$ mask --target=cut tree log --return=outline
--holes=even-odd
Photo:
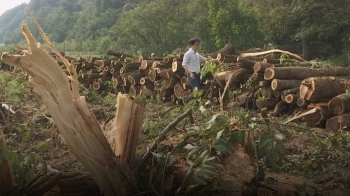
[[[140,96],[140,86],[132,85],[131,84],[129,91],[129,95],[130,95],[134,97],[138,96],[139,94]]]
[[[328,108],[327,103],[318,103],[316,104],[310,104],[308,105],[308,109],[314,109],[315,107],[316,111],[314,113],[304,116],[304,119],[307,124],[310,125],[314,126],[319,125],[324,125],[329,117],[330,117],[330,115],[328,111]]]
[[[344,93],[339,95],[338,95],[332,98],[328,103],[328,108],[329,112],[333,115],[338,115],[349,112],[350,110],[350,97],[348,94]]]
[[[299,96],[298,96],[294,94],[289,94],[285,96],[284,97],[284,101],[289,104],[294,105],[296,105],[298,100]]]
[[[2,127],[0,127],[0,156],[2,160],[0,164],[0,194],[7,192],[15,186],[13,173],[10,160],[9,160],[5,158],[4,157],[2,153],[5,152],[6,146],[5,136],[3,132]]]
[[[333,97],[341,94],[346,92],[345,91],[350,88],[350,78],[346,79],[338,77],[311,77],[302,81],[301,85],[300,86],[300,97],[305,99],[311,102],[317,102],[319,101],[328,99],[329,100]]]
[[[218,53],[216,59],[214,60],[218,60],[216,61],[223,63],[227,63],[236,62],[238,57],[238,56],[233,55],[229,55],[221,53]]]
[[[22,24],[22,31],[26,39],[29,46],[29,51],[22,50],[23,55],[11,55],[7,53],[3,53],[1,59],[4,63],[21,68],[24,71],[31,75],[29,82],[32,88],[32,92],[38,95],[48,109],[60,133],[70,150],[92,176],[99,186],[104,194],[110,196],[119,195],[138,194],[138,189],[128,166],[118,160],[102,131],[100,126],[94,115],[89,110],[84,97],[79,95],[78,82],[77,73],[70,63],[53,47],[52,43],[36,21],[34,21],[43,39],[51,50],[56,53],[65,64],[71,75],[73,82],[71,91],[68,77],[62,70],[58,63],[47,53],[41,44],[37,42],[25,24]]]
[[[140,69],[145,70],[151,68],[154,62],[153,60],[142,60],[141,62]]]
[[[269,98],[267,99],[257,99],[256,101],[256,105],[259,110],[261,110],[263,108],[271,109],[275,108],[275,107],[278,102],[279,101],[275,98]]]
[[[285,80],[277,79],[273,79],[271,82],[271,86],[272,90],[280,91],[289,89],[297,87],[300,87],[300,85],[302,81],[303,80]]]
[[[346,113],[336,116],[334,116],[328,119],[326,125],[326,129],[333,132],[339,132],[343,129],[344,129],[348,130],[350,126],[350,113]]]
[[[117,51],[109,49],[107,49],[107,54],[110,55],[117,57],[125,57],[123,58],[128,57],[134,57],[132,55],[126,54],[122,52]]]
[[[174,87],[174,93],[176,97],[176,98],[181,99],[183,98],[184,89],[183,88],[180,84],[175,84]]]
[[[308,106],[309,102],[310,101],[308,101],[303,98],[299,97],[297,100],[297,106],[302,108],[306,108]]]
[[[348,68],[343,67],[321,68],[315,69],[304,67],[269,67],[265,69],[264,78],[266,80],[278,79],[291,80],[303,80],[309,77],[331,76],[349,76],[350,74],[350,69]]]

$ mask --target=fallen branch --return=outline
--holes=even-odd
[[[287,54],[294,57],[299,60],[303,62],[307,61],[305,60],[299,56],[295,54],[291,53],[287,51],[277,49],[273,49],[271,50],[261,52],[247,53],[243,53],[239,56],[242,57],[250,57],[264,55],[271,53],[278,52]]]
[[[171,129],[175,128],[176,125],[188,116],[189,116],[191,120],[193,119],[192,115],[192,111],[193,110],[189,109],[187,111],[179,116],[173,121],[169,124],[163,129],[158,137],[158,138],[155,139],[148,150],[143,156],[139,163],[138,163],[134,169],[134,176],[139,176],[135,174],[138,174],[140,170],[146,162],[151,156],[153,151],[157,148],[157,145],[163,138]]]

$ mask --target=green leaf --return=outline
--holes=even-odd
[[[227,146],[223,145],[216,145],[214,146],[213,146],[215,150],[216,150],[224,154],[228,154],[231,155],[234,153],[231,151],[230,150]]]
[[[5,148],[3,149],[2,150],[1,155],[4,159],[9,160],[10,160],[11,156],[10,152]]]
[[[224,130],[222,130],[218,132],[214,140],[213,139],[213,144],[211,145],[215,145],[219,143],[220,139],[221,136]]]
[[[184,149],[191,150],[195,148],[195,147],[197,147],[190,144],[186,144],[188,145],[184,146]]]
[[[237,131],[233,133],[232,136],[233,141],[237,142],[238,143],[242,143],[244,141],[245,137],[245,131]]]
[[[4,134],[0,135],[0,140],[3,140],[6,136],[7,135]]]
[[[25,178],[26,182],[29,182],[34,178],[35,174],[34,168],[30,168],[25,174]]]
[[[188,153],[187,158],[188,159],[189,159],[194,155],[198,153],[200,149],[198,146],[194,146],[196,147],[194,148]]]
[[[208,149],[208,141],[204,138],[203,137],[200,141],[200,145],[202,149]]]
[[[187,194],[185,195],[195,195],[197,193],[207,185],[200,184],[196,184],[198,185],[191,185],[187,187]]]
[[[215,176],[219,176],[220,175],[216,172],[210,170],[199,168],[196,170],[199,172],[201,172],[211,177]]]
[[[267,164],[272,167],[275,168],[277,167],[276,160],[275,162],[274,158],[271,153],[268,153],[266,156]]]
[[[226,126],[229,124],[229,118],[227,116],[223,115],[215,114],[217,115],[212,116],[211,120],[208,121],[206,125],[206,129],[204,130],[209,130],[211,132],[217,132],[221,130]]]
[[[286,149],[282,143],[278,140],[277,139],[275,146],[278,151],[283,154],[285,154],[286,153]]]
[[[265,177],[265,172],[262,166],[258,166],[258,180],[260,181],[264,181]]]
[[[207,183],[201,179],[195,176],[193,176],[193,179],[195,183],[202,185],[207,185]]]
[[[215,163],[211,162],[207,162],[204,164],[215,168],[222,168],[224,167],[220,164]]]
[[[18,159],[20,162],[24,162],[28,157],[28,155],[21,153],[18,155]]]
[[[45,141],[45,142],[40,145],[40,149],[44,151],[49,149],[51,146],[51,140],[53,139],[50,138]]]
[[[269,133],[266,133],[262,135],[260,140],[258,148],[260,149],[262,148],[269,147],[271,144],[272,146],[272,144],[274,140],[270,135]]]

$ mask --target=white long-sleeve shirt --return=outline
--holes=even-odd
[[[206,61],[206,58],[201,55],[197,52],[190,48],[184,55],[183,59],[182,66],[187,66],[190,72],[194,72],[199,73],[200,71],[200,62],[202,61]]]

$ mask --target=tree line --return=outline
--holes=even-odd
[[[187,46],[187,40],[192,37],[198,37],[201,41],[201,49],[208,52],[214,51],[226,44],[232,44],[236,50],[243,50],[255,47],[267,48],[275,47],[301,54],[307,59],[335,56],[346,56],[349,52],[350,26],[350,18],[346,16],[350,6],[350,0],[319,1],[314,0],[179,0],[32,0],[27,4],[23,4],[4,13],[0,18],[0,42],[7,44],[18,44],[25,43],[24,38],[19,28],[22,21],[26,22],[36,38],[41,42],[39,33],[32,24],[33,19],[37,19],[39,23],[55,43],[58,49],[65,51],[90,51],[105,55],[106,48],[111,48],[134,54],[149,54],[154,52],[159,56],[176,51],[183,51]]]

